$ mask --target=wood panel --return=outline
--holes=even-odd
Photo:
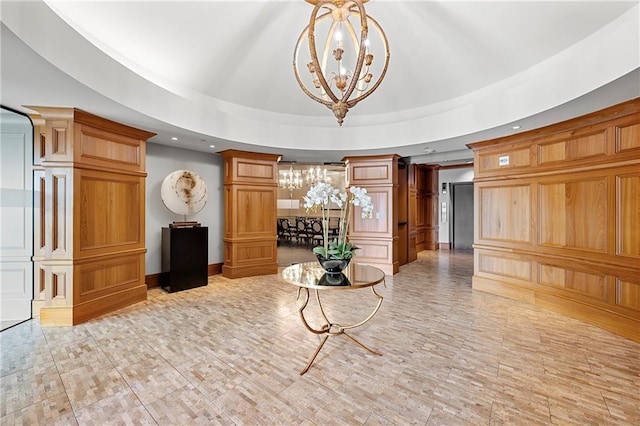
[[[557,246],[596,251],[606,253],[607,229],[607,178],[600,178],[569,182],[547,183],[539,185],[540,200],[538,224],[540,228],[539,243],[542,245]]]
[[[477,197],[480,211],[479,232],[480,239],[487,240],[499,240],[517,242],[531,242],[530,220],[531,216],[531,189],[529,185],[507,185],[498,187],[479,187]]]
[[[640,173],[631,175],[617,176],[616,205],[619,206],[618,213],[618,218],[616,223],[617,249],[617,254],[636,258],[640,258]]]
[[[46,218],[45,213],[47,208],[46,195],[47,197],[45,169],[38,169],[34,171],[34,210],[33,215],[34,221],[33,225],[34,229],[34,258],[41,258],[45,256]]]
[[[607,135],[606,128],[595,133],[584,135],[580,137],[564,140],[538,144],[538,163],[541,164],[580,159],[607,154]]]
[[[621,124],[616,127],[616,140],[615,149],[616,153],[628,151],[640,150],[640,122],[632,121],[633,122]]]
[[[384,271],[388,275],[392,275],[398,271],[394,271],[394,266],[393,262],[389,262],[389,258],[393,258],[393,254],[395,247],[394,240],[383,240],[374,238],[352,237],[349,240],[359,248],[356,252],[355,257],[356,262],[374,265]]]
[[[277,260],[277,247],[275,237],[267,240],[235,241],[224,241],[224,263],[222,267],[222,273],[224,277],[233,279],[238,278],[260,275],[268,275],[277,273],[278,269]]]
[[[576,119],[512,136],[470,144],[476,158],[476,221],[481,226],[475,238],[474,288],[525,301],[584,320],[633,339],[640,337],[640,237],[640,110],[640,98]],[[488,167],[495,159],[513,152],[519,159],[525,150],[531,150],[532,166],[508,168]],[[530,278],[524,265],[531,264]]]
[[[560,288],[575,292],[604,301],[608,299],[606,281],[606,275],[602,274],[595,274],[577,270],[565,268],[547,264],[539,264],[539,283],[543,285]]]
[[[237,227],[232,234],[234,237],[241,238],[270,237],[277,234],[277,229],[276,211],[275,207],[277,203],[276,199],[277,194],[270,188],[246,186],[235,190],[235,206],[237,210],[238,217],[243,219],[237,221]]]
[[[233,150],[226,150],[220,153],[225,160],[224,179],[225,184],[248,184],[254,186],[260,185],[273,186],[275,181],[277,186],[278,172],[277,163],[279,156],[271,154],[264,154]]]
[[[532,270],[531,261],[503,253],[499,255],[478,252],[478,270],[490,274],[530,281],[532,278]]]
[[[73,227],[72,223],[73,211],[73,170],[68,168],[56,167],[49,167],[45,169],[45,200],[44,225],[45,233],[44,238],[45,248],[44,246],[45,256],[49,259],[72,259],[73,253]],[[40,235],[37,239],[43,239]]]
[[[236,175],[238,179],[265,179],[269,181],[273,178],[275,168],[274,168],[273,164],[267,163],[262,163],[255,161],[246,161],[238,160],[236,163],[237,171]]]
[[[388,181],[393,180],[394,171],[391,164],[386,163],[378,164],[369,162],[364,164],[352,164],[347,176],[351,186],[363,186],[367,184],[372,184],[388,182]]]
[[[114,257],[105,259],[103,257],[75,264],[74,275],[78,278],[74,298],[78,302],[84,302],[102,296],[110,294],[117,287],[125,288],[141,284],[140,270],[145,268],[141,264],[144,260],[144,256],[139,254],[137,255],[126,254],[128,255]]]
[[[640,312],[640,280],[633,281],[629,280],[625,280],[618,278],[616,281],[616,304],[633,310],[639,312]]]
[[[506,149],[501,151],[480,154],[477,162],[481,171],[491,171],[526,167],[531,165],[530,151],[529,147],[525,147],[516,149],[511,149],[507,146]]]
[[[392,227],[394,226],[389,222],[388,218],[393,216],[392,206],[393,204],[391,199],[393,190],[390,188],[386,188],[368,190],[368,195],[371,197],[374,208],[373,213],[373,218],[369,219],[361,219],[361,209],[355,206],[352,210],[351,228],[350,232],[353,234],[375,234],[389,237],[393,235]]]
[[[96,317],[122,308],[146,300],[147,296],[147,288],[143,281],[141,285],[129,286],[120,290],[115,289],[107,295],[76,304],[73,309],[73,325],[80,324]]]
[[[96,251],[104,252],[143,246],[143,240],[144,179],[139,177],[98,171],[80,170],[76,174],[76,205],[79,211],[75,217],[76,221],[76,229],[74,233],[76,240],[76,257],[94,255]]]
[[[92,165],[97,167],[110,169],[117,168],[122,174],[125,170],[132,171],[144,171],[144,154],[145,146],[138,141],[137,139],[120,135],[114,134],[104,130],[94,128],[86,125],[76,124],[76,132],[79,136],[78,142],[75,146],[75,161],[85,165]]]

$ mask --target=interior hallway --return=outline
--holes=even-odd
[[[157,287],[149,291],[148,300],[72,328],[41,328],[35,319],[1,332],[1,424],[79,424],[84,425],[127,424],[189,425],[194,424],[255,425],[260,424],[368,424],[474,425],[495,424],[565,424],[640,425],[640,344],[573,319],[497,296],[471,291],[472,257],[470,253],[424,252],[378,289],[385,299],[378,315],[364,327],[351,333],[384,355],[380,357],[371,355],[341,336],[331,337],[306,375],[298,375],[318,343],[318,338],[305,330],[298,317],[295,287],[280,280],[277,275],[230,280],[218,275],[209,278],[210,285],[170,295]],[[349,319],[368,314],[375,303],[370,290],[328,293],[329,312],[341,312]]]

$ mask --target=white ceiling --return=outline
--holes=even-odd
[[[367,11],[386,30],[391,54],[388,74],[376,92],[351,110],[340,128],[330,110],[306,97],[296,84],[291,65],[296,39],[308,21],[312,6],[302,0],[222,1],[3,1],[0,6],[2,24],[2,105],[25,112],[28,105],[71,106],[159,134],[150,141],[209,152],[232,148],[284,154],[285,159],[302,161],[339,161],[343,156],[388,153],[410,156],[413,162],[463,161],[472,157],[464,144],[512,133],[511,125],[518,123],[522,131],[581,115],[640,95],[640,6],[638,1],[493,1],[408,1],[372,0],[366,4]],[[435,149],[434,153],[425,155],[425,148]]]

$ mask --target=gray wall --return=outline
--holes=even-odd
[[[223,186],[223,160],[219,155],[180,149],[152,143],[148,143],[146,151],[146,168],[147,172],[146,187],[146,275],[155,274],[161,272],[161,229],[168,226],[171,222],[184,220],[183,216],[174,214],[164,206],[161,197],[161,189],[162,183],[167,175],[176,170],[189,170],[200,176],[206,182],[208,193],[208,202],[200,212],[192,216],[187,217],[187,220],[200,222],[204,226],[208,226],[209,241],[208,264],[223,263],[223,227],[224,221]]]

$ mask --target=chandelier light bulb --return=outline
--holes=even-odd
[[[294,189],[300,189],[303,185],[303,180],[301,171],[293,169],[293,163],[291,163],[288,171],[280,171],[279,182],[279,187],[283,189],[293,190]]]
[[[364,4],[367,0],[305,0],[314,6],[308,25],[299,36],[294,53],[293,67],[297,82],[307,96],[332,110],[341,127],[348,110],[373,93],[382,81],[387,71],[389,59],[389,49],[386,35],[378,23],[365,12]],[[371,41],[370,35],[378,36]]]

